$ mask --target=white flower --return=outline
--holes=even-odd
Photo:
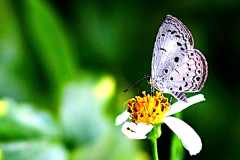
[[[189,151],[190,155],[195,155],[199,153],[202,147],[202,143],[200,138],[198,134],[194,130],[194,129],[187,124],[182,120],[172,116],[174,114],[179,112],[192,105],[200,102],[205,100],[204,95],[200,94],[193,96],[187,99],[187,102],[179,101],[175,103],[168,108],[165,106],[165,108],[157,111],[153,108],[158,106],[158,108],[167,104],[166,102],[162,103],[164,99],[163,96],[161,98],[156,92],[156,96],[149,96],[144,93],[144,97],[137,97],[134,99],[130,100],[128,110],[125,111],[116,118],[115,124],[118,125],[124,124],[122,126],[122,131],[124,135],[131,139],[146,139],[148,134],[152,129],[156,123],[156,122],[161,123],[165,123],[178,137],[181,141],[184,147]],[[131,107],[141,104],[145,102],[143,109],[138,110],[134,113]],[[157,104],[163,103],[157,106],[156,106],[156,97],[161,99]],[[150,114],[154,114],[153,118]],[[154,111],[149,112],[149,110],[154,110]],[[156,118],[156,111],[158,116]],[[138,115],[135,118],[134,115]],[[138,107],[138,109],[143,106]],[[136,110],[136,107],[133,109]],[[148,114],[148,116],[145,115]]]

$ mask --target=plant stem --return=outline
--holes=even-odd
[[[157,139],[152,139],[150,140],[151,142],[152,150],[153,156],[153,160],[158,160],[158,156],[157,143]]]

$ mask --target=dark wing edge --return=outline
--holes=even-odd
[[[203,88],[208,76],[208,64],[205,57],[199,50],[195,49],[194,48],[194,52],[197,54],[201,57],[201,60],[203,64],[203,69],[202,67],[203,71],[203,74],[202,81],[201,81],[199,86],[200,86],[197,90],[199,91]]]
[[[196,92],[201,90],[203,88],[208,76],[208,65],[205,57],[204,56],[199,50],[195,49],[194,48],[194,52],[200,56],[201,58],[201,60],[203,64],[203,75],[202,82],[201,80],[199,87],[200,85],[199,89],[198,87]],[[171,92],[174,97],[179,100],[181,100],[185,102],[187,102],[187,98],[184,92],[177,92],[173,91]]]
[[[190,31],[180,20],[175,17],[171,15],[166,15],[165,21],[171,21],[177,24],[183,28],[185,33],[187,33],[188,37],[187,37],[189,41],[191,46],[194,47],[194,42],[193,37]]]

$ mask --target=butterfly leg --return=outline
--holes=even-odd
[[[152,85],[151,87],[151,95],[153,95],[155,90],[155,89]]]

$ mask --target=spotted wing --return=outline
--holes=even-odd
[[[158,89],[160,88],[164,93],[165,91],[165,86],[160,86],[160,83],[164,82],[164,79],[161,78],[164,77],[168,74],[177,67],[175,64],[170,62],[178,53],[181,53],[188,50],[193,49],[194,44],[192,36],[190,32],[187,28],[181,21],[174,17],[170,15],[167,15],[158,32],[154,46],[153,56],[152,61],[151,75],[151,79],[156,80],[158,84]]]
[[[207,78],[208,74],[208,67],[207,62],[204,56],[199,50],[195,49],[191,50],[187,50],[186,55],[182,60],[181,64],[177,67],[169,74],[168,78],[165,82],[165,84],[170,91],[177,97],[179,93],[184,92],[197,92],[201,90]]]

